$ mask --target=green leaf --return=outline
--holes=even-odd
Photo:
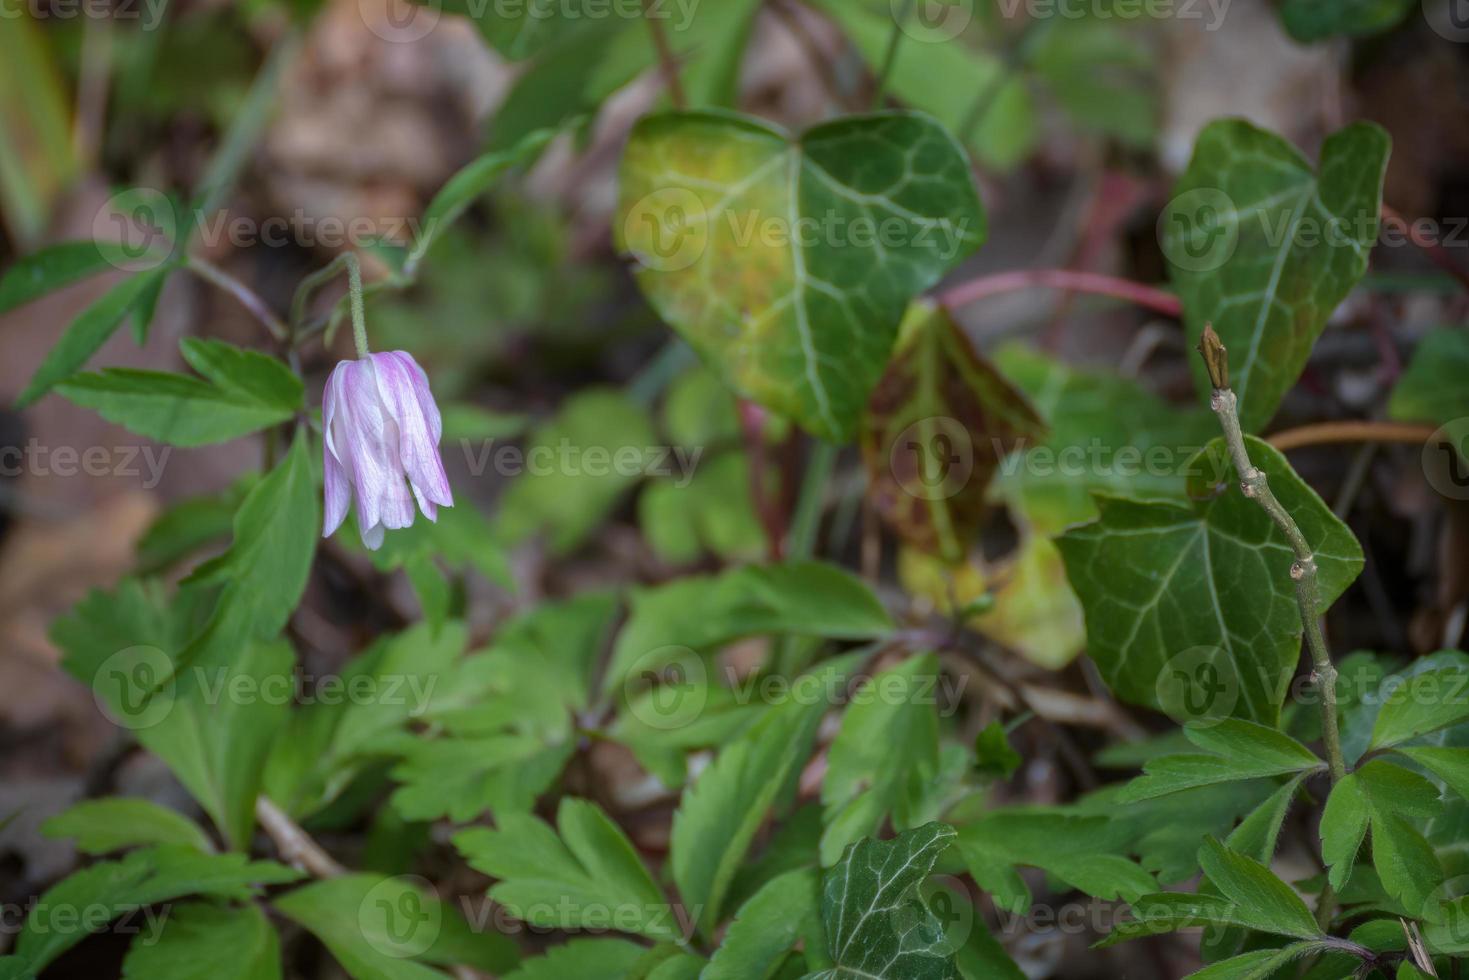
[[[1230,380],[1239,399],[1241,423],[1246,433],[1262,429],[1299,376],[1330,314],[1362,276],[1377,235],[1382,186],[1390,145],[1386,132],[1372,123],[1356,123],[1330,136],[1323,144],[1319,176],[1297,149],[1281,138],[1239,119],[1212,122],[1198,137],[1191,163],[1175,187],[1173,198],[1163,216],[1163,249],[1183,304],[1191,339],[1196,342],[1210,321],[1230,353]],[[1191,359],[1201,392],[1210,390],[1201,358]]]
[[[752,502],[749,468],[743,453],[729,452],[701,461],[690,477],[662,478],[646,486],[638,498],[639,524],[651,548],[666,561],[678,563],[694,562],[707,552],[729,560],[758,560],[765,552],[764,535]]]
[[[804,920],[819,914],[821,896],[820,879],[814,868],[786,872],[771,880],[739,909],[700,980],[761,980],[769,977],[798,939],[810,930]]]
[[[1393,387],[1387,408],[1390,418],[1405,421],[1424,421],[1442,425],[1469,415],[1469,391],[1462,382],[1469,370],[1469,335],[1460,329],[1440,328],[1430,332],[1418,343],[1408,366]]]
[[[820,670],[797,680],[789,697],[772,707],[747,731],[728,745],[685,791],[673,821],[670,850],[672,873],[685,907],[695,915],[701,932],[712,934],[736,872],[741,868],[756,834],[772,808],[798,776],[809,755],[817,728],[829,705],[830,690],[842,681],[849,657],[825,663]],[[818,692],[815,697],[795,696],[796,689]]]
[[[1376,749],[1391,747],[1408,740],[1458,723],[1469,717],[1469,669],[1460,664],[1414,674],[1384,689],[1369,748]]]
[[[1097,518],[1092,496],[1095,491],[1138,498],[1167,498],[1184,501],[1187,465],[1199,448],[1218,434],[1218,422],[1205,408],[1170,405],[1132,380],[1103,373],[1085,372],[1018,344],[1008,344],[996,352],[996,366],[1028,396],[1051,430],[1048,438],[1004,461],[997,477],[996,494],[1019,504],[1031,522],[1044,533],[1058,533],[1069,525]]]
[[[1462,798],[1469,800],[1469,749],[1457,747],[1444,748],[1432,747],[1398,747],[1395,752],[1411,759],[1431,772]]]
[[[975,753],[975,767],[982,773],[995,779],[1009,779],[1022,764],[1024,760],[1009,743],[1005,727],[997,720],[984,727],[976,738]]]
[[[1337,36],[1360,37],[1384,32],[1397,25],[1416,4],[1411,0],[1286,0],[1279,12],[1290,36],[1303,44]]]
[[[912,304],[901,325],[896,349],[867,405],[860,440],[870,502],[908,544],[952,562],[964,558],[978,533],[988,509],[986,499],[992,477],[1007,454],[1042,437],[1045,427],[1027,401],[977,350],[945,309],[927,300]]]
[[[1025,866],[1039,867],[1082,892],[1098,898],[1132,900],[1157,888],[1154,878],[1135,863],[1115,853],[1106,853],[1103,844],[1111,829],[1106,818],[1046,812],[1027,808],[1011,808],[986,813],[958,829],[957,847],[967,869],[981,888],[990,892],[997,906],[1022,917],[1029,909],[1032,894],[1016,867]]]
[[[74,838],[76,847],[84,853],[99,854],[143,845],[174,844],[190,847],[203,853],[215,850],[207,835],[198,825],[178,812],[144,799],[110,798],[81,802],[46,821],[42,829],[47,837]]]
[[[648,952],[645,947],[627,940],[612,938],[576,939],[551,948],[543,955],[525,960],[519,969],[506,976],[503,980],[628,980],[633,966]]]
[[[537,533],[546,533],[550,549],[559,555],[571,551],[604,521],[623,495],[657,463],[664,462],[648,411],[615,389],[586,388],[567,400],[553,419],[536,427],[524,451],[525,470],[512,482],[501,505],[500,524],[512,541]]]
[[[683,648],[706,652],[747,636],[777,634],[846,639],[869,639],[884,635],[892,628],[891,619],[868,587],[859,578],[836,566],[820,562],[795,560],[777,564],[745,566],[713,576],[690,576],[631,593],[629,617],[615,644],[605,688],[616,691],[638,670],[655,670],[676,658]]]
[[[1200,971],[1190,974],[1187,980],[1268,980],[1279,975],[1282,969],[1299,960],[1328,948],[1325,944],[1316,942],[1300,942],[1277,949],[1256,950],[1213,964]]]
[[[510,170],[533,163],[560,130],[554,129],[541,129],[528,134],[508,150],[493,151],[483,154],[456,172],[434,196],[424,211],[421,220],[422,231],[416,239],[404,262],[404,273],[411,278],[423,257],[446,228],[454,223],[472,202],[491,188]]]
[[[454,843],[474,869],[501,880],[490,889],[490,897],[517,917],[533,925],[551,928],[614,929],[674,942],[682,938],[672,909],[622,830],[591,802],[568,797],[561,801],[555,830],[535,817],[515,814],[500,816],[497,829],[475,828],[456,833]]]
[[[111,920],[149,905],[167,902],[192,894],[242,901],[253,898],[259,886],[294,881],[300,873],[272,862],[249,862],[244,854],[204,855],[188,847],[162,846],[132,852],[121,860],[96,863],[51,887],[31,909],[14,951],[32,969],[39,970],[86,937],[88,928],[101,929]],[[55,913],[66,910],[91,909],[87,916],[58,920]],[[107,912],[106,920],[97,921],[101,909]]]
[[[1329,882],[1339,891],[1346,883],[1367,828],[1371,826],[1373,862],[1384,889],[1412,916],[1420,915],[1431,893],[1443,880],[1443,870],[1435,853],[1413,822],[1436,816],[1442,808],[1438,788],[1418,774],[1382,760],[1372,760],[1337,783],[1324,808],[1321,829],[1323,860],[1329,868]]]
[[[127,315],[173,267],[165,265],[130,276],[113,286],[75,319],[50,351],[16,402],[18,407],[29,405],[48,391],[58,382],[72,375],[105,343]]]
[[[1249,856],[1239,854],[1209,837],[1200,852],[1199,861],[1204,872],[1225,898],[1239,906],[1241,916],[1250,920],[1250,927],[1260,931],[1306,939],[1321,936],[1321,931],[1308,907],[1290,886],[1274,875],[1265,865]]]
[[[140,256],[133,254],[124,245],[97,241],[74,241],[54,245],[20,258],[0,278],[0,313],[8,312],[74,282],[139,260]]]
[[[256,904],[233,908],[197,903],[174,907],[165,920],[161,934],[152,941],[134,941],[123,963],[123,977],[127,980],[153,980],[164,977],[174,980],[281,980],[281,948],[276,931]]]
[[[277,359],[216,341],[190,338],[182,342],[186,359],[206,380],[173,373],[111,367],[100,373],[74,375],[56,386],[58,392],[77,404],[95,409],[103,417],[148,438],[183,447],[193,447],[231,440],[291,419],[303,406],[302,381]]]
[[[902,834],[890,841],[865,839],[851,846],[838,864],[824,874],[822,909],[833,967],[811,975],[807,980],[840,980],[851,976],[876,980],[959,980],[952,944],[941,923],[922,901],[918,890],[945,849],[954,841],[955,830],[942,824],[931,823]]]
[[[266,792],[272,800],[298,819],[306,818],[337,799],[364,767],[385,754],[375,743],[385,735],[402,730],[408,721],[424,714],[468,642],[467,632],[461,623],[447,623],[437,631],[425,623],[383,639],[347,664],[336,677],[321,678],[309,703],[294,712],[270,754],[265,777]]]
[[[983,241],[985,221],[962,150],[938,124],[923,115],[891,113],[840,119],[818,125],[796,139],[753,118],[710,112],[684,112],[643,117],[634,129],[622,158],[617,245],[639,259],[638,282],[656,309],[737,392],[793,419],[817,435],[840,442],[849,439],[886,363],[906,304]]]
[[[137,545],[137,562],[140,573],[149,574],[168,567],[214,541],[227,539],[232,529],[234,515],[254,479],[253,473],[223,492],[187,498],[171,506],[153,521]]]
[[[1223,928],[1257,928],[1259,918],[1222,895],[1206,893],[1168,893],[1145,894],[1130,903],[1131,919],[1119,923],[1096,945],[1106,947],[1135,938],[1162,934],[1188,928],[1204,927],[1207,931]]]
[[[281,641],[248,645],[231,664],[207,667],[200,665],[176,677],[171,687],[172,707],[156,724],[137,731],[140,743],[165,761],[213,820],[234,849],[247,848],[254,826],[254,810],[271,744],[284,728],[295,689],[293,674],[295,659],[289,644]]]
[[[1163,756],[1149,760],[1144,766],[1145,775],[1128,784],[1122,795],[1124,802],[1134,802],[1206,785],[1313,771],[1325,768],[1325,763],[1301,743],[1276,729],[1238,719],[1228,718],[1209,726],[1185,725],[1184,732],[1192,743],[1214,754],[1187,754]]]
[[[1100,520],[1071,530],[1057,540],[1070,581],[1085,608],[1089,651],[1111,688],[1128,702],[1160,708],[1181,721],[1235,716],[1273,725],[1299,657],[1302,626],[1290,569],[1295,557],[1287,541],[1262,508],[1239,492],[1232,466],[1225,461],[1222,439],[1213,441],[1189,464],[1199,483],[1191,506],[1097,496]],[[1322,613],[1361,572],[1363,553],[1351,532],[1273,448],[1256,438],[1246,439],[1252,463],[1267,474],[1273,493],[1296,521],[1316,556]],[[1206,495],[1215,485],[1228,488],[1212,497]]]
[[[826,828],[820,844],[821,865],[832,866],[851,843],[874,834],[890,813],[895,830],[914,827],[924,785],[936,776],[939,763],[938,723],[935,696],[940,669],[935,654],[914,656],[871,677],[856,689],[843,713],[842,724],[828,751],[828,766],[821,786]]]
[[[236,657],[243,642],[273,639],[288,622],[305,588],[321,527],[320,498],[310,459],[306,432],[299,430],[287,456],[249,491],[234,518],[234,538],[228,551],[198,567],[184,584],[222,585],[214,611],[206,625],[179,656],[177,667],[193,664],[213,666]]]
[[[435,897],[420,878],[352,874],[311,883],[273,900],[274,908],[318,937],[354,980],[441,980],[443,974],[422,964],[460,964],[499,974],[512,970],[519,960],[514,942],[498,933],[472,930],[451,904]]]

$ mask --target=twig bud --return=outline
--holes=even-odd
[[[1198,348],[1204,360],[1211,384],[1215,390],[1229,389],[1229,376],[1227,350],[1210,323],[1206,323]]]

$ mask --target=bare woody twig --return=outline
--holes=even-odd
[[[257,798],[255,809],[256,817],[262,828],[275,844],[283,861],[320,879],[339,877],[347,873],[346,869],[317,844],[311,837],[268,797],[262,795]]]
[[[1206,324],[1199,347],[1213,388],[1211,407],[1220,421],[1228,451],[1240,478],[1240,488],[1244,495],[1258,503],[1287,539],[1295,556],[1290,571],[1314,668],[1314,677],[1321,691],[1322,728],[1333,785],[1346,774],[1338,726],[1335,684],[1337,675],[1324,639],[1321,623],[1317,568],[1313,551],[1294,520],[1274,496],[1268,485],[1266,474],[1254,467],[1249,458],[1237,411],[1237,397],[1230,387],[1227,352],[1212,325]]]

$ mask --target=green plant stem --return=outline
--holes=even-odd
[[[819,440],[814,440],[790,526],[785,554],[790,558],[809,558],[813,553],[827,488],[839,451],[838,446]]]
[[[895,64],[904,34],[904,26],[911,16],[917,0],[904,0],[902,8],[895,15],[893,27],[889,37],[882,64],[877,75],[872,107],[877,110],[882,107],[888,81]]]
[[[1346,773],[1339,732],[1335,684],[1338,677],[1322,632],[1316,560],[1312,549],[1290,514],[1279,502],[1269,487],[1266,475],[1251,464],[1238,416],[1237,397],[1228,384],[1228,370],[1223,347],[1211,327],[1207,327],[1201,347],[1214,387],[1210,406],[1219,419],[1229,453],[1240,478],[1241,491],[1260,506],[1286,537],[1295,556],[1290,572],[1313,665],[1314,677],[1321,692],[1322,727],[1331,779],[1334,786]]]
[[[277,341],[286,341],[290,334],[288,329],[257,294],[241,282],[208,261],[197,257],[189,257],[184,263],[184,267],[193,274],[230,294],[265,327]]]
[[[345,268],[349,278],[349,298],[355,343],[359,357],[366,357],[369,352],[365,327],[364,290],[361,277],[360,262],[355,254],[349,251],[339,254],[331,263],[304,278],[298,286],[291,305],[290,328],[293,347],[315,332],[304,330],[308,301],[315,291]]]

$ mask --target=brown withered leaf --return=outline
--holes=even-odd
[[[911,305],[902,325],[894,354],[868,403],[860,438],[870,502],[888,525],[910,545],[951,562],[962,560],[986,513],[986,492],[1002,458],[1023,443],[1043,438],[1046,427],[1024,395],[983,358],[943,308],[924,300]]]

